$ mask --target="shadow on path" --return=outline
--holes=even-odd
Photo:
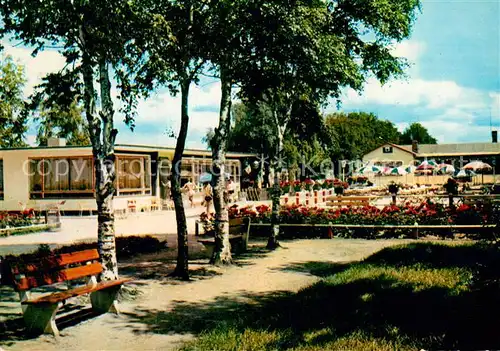
[[[451,246],[422,243],[384,249],[361,262],[346,264],[334,264],[327,262],[313,262],[292,264],[279,268],[288,271],[308,272],[326,279],[296,293],[276,292],[261,294],[253,294],[246,292],[229,296],[220,296],[212,301],[203,301],[198,303],[174,302],[168,311],[142,309],[127,315],[131,322],[145,324],[152,333],[199,334],[216,330],[233,328],[240,332],[247,330],[279,332],[283,335],[280,344],[283,348],[296,346],[304,342],[305,335],[317,335],[307,339],[309,344],[320,346],[327,342],[358,333],[374,338],[397,341],[415,347],[430,349],[499,349],[500,297],[499,285],[500,271],[500,255],[496,248],[480,245]]]

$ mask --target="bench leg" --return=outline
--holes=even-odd
[[[93,310],[102,313],[108,313],[108,312],[112,313],[119,314],[119,312],[116,299],[119,292],[122,286],[115,286],[107,289],[97,291],[90,293],[91,302]]]
[[[32,332],[43,333],[51,334],[55,336],[59,336],[59,331],[56,325],[55,321],[55,317],[57,312],[62,305],[62,303],[61,302],[54,304],[46,304],[28,305],[26,309],[23,314],[23,317],[27,326],[28,331]]]

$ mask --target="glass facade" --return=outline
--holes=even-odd
[[[116,190],[118,196],[131,195],[151,195],[151,162],[149,156],[137,156],[117,156],[116,160],[117,178]]]
[[[92,158],[88,157],[76,158],[52,158],[30,159],[30,198],[34,199],[39,198],[55,198],[78,197],[93,197],[93,191],[94,187],[93,180],[93,165]]]

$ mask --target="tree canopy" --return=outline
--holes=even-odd
[[[35,92],[31,99],[31,107],[37,129],[37,143],[42,146],[47,145],[47,139],[50,137],[66,138],[67,145],[78,146],[87,146],[91,144],[87,122],[85,119],[82,97],[82,86],[77,76],[71,73],[58,72],[49,74],[42,79],[42,83],[35,88]]]
[[[349,113],[334,113],[326,116],[325,123],[331,138],[336,140],[329,152],[331,158],[337,160],[342,159],[351,160],[360,159],[365,154],[384,143],[388,142],[398,144],[400,141],[400,134],[395,125],[391,121],[379,119],[374,113],[358,112],[353,112]]]
[[[417,141],[418,143],[425,144],[437,144],[437,139],[434,138],[422,124],[416,122],[409,125],[403,132],[400,139],[400,144],[412,144],[413,141]]]
[[[23,91],[26,81],[24,67],[15,63],[11,56],[7,56],[0,64],[0,148],[4,148],[21,147],[26,146],[25,139],[25,134],[27,130],[27,104],[25,100]]]

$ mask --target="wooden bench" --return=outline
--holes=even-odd
[[[98,262],[99,256],[97,249],[91,249],[77,252],[49,256],[32,263],[24,263],[20,265],[14,265],[10,267],[12,273],[14,289],[19,293],[23,315],[27,327],[30,332],[45,333],[50,333],[57,336],[59,332],[55,322],[55,315],[68,298],[89,294],[93,310],[100,313],[112,312],[118,314],[116,298],[121,286],[131,279],[122,279],[97,283],[96,276],[102,272],[102,265]],[[74,281],[79,279],[87,279],[86,284],[77,287],[32,298],[30,289],[45,286],[51,286],[58,283]]]
[[[229,238],[231,246],[231,251],[238,254],[241,253],[246,252],[248,248],[249,233],[250,229],[251,220],[248,216],[244,218],[237,218],[229,220]],[[197,241],[205,246],[210,255],[211,256],[215,247],[215,237],[208,235],[199,235]]]
[[[327,206],[332,207],[344,207],[349,206],[360,207],[369,206],[371,201],[374,197],[366,196],[330,196],[327,200]]]

